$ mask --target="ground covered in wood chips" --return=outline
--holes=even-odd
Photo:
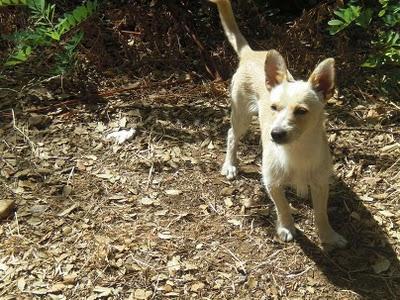
[[[376,104],[374,109],[355,103],[346,90],[328,103],[329,121],[327,125],[335,163],[335,177],[330,192],[330,217],[335,228],[351,242],[348,249],[325,253],[319,248],[309,201],[289,196],[298,212],[296,218],[299,234],[294,243],[283,243],[275,238],[273,205],[260,184],[260,149],[257,120],[241,146],[241,172],[237,180],[228,181],[219,174],[224,154],[225,135],[229,124],[229,103],[226,83],[186,84],[166,87],[137,88],[110,98],[104,106],[76,105],[70,108],[33,105],[16,115],[7,115],[1,129],[1,199],[16,199],[16,211],[0,224],[0,295],[2,299],[69,299],[76,298],[99,299],[159,299],[163,298],[254,299],[395,299],[400,297],[400,281],[399,142],[399,133],[390,126],[377,125],[383,120],[373,111],[382,108],[394,112],[397,108],[384,102]],[[135,130],[134,136],[120,145],[106,139],[108,133],[131,128]],[[32,87],[29,93],[44,95],[49,91]],[[365,121],[376,122],[374,127],[363,128]]]
[[[214,6],[207,11],[214,16],[214,25],[194,30],[198,24],[182,23],[178,12],[168,26],[155,22],[143,22],[149,29],[131,26],[126,12],[141,20],[136,10],[117,6],[101,13],[105,24],[86,24],[86,39],[79,55],[97,58],[97,67],[108,62],[107,70],[98,75],[88,66],[87,94],[69,88],[68,78],[37,76],[27,67],[3,74],[7,84],[0,87],[0,201],[15,200],[15,209],[0,221],[0,299],[400,299],[400,129],[400,99],[384,92],[375,74],[360,71],[358,67],[365,57],[365,39],[342,35],[334,40],[323,31],[331,8],[324,4],[289,23],[275,25],[261,16],[239,18],[240,26],[255,48],[277,48],[284,54],[293,75],[304,78],[323,57],[336,57],[338,73],[338,92],[328,103],[328,136],[334,158],[335,176],[331,183],[329,213],[334,228],[349,240],[349,248],[328,253],[321,250],[315,230],[310,201],[297,198],[288,190],[288,196],[297,212],[295,218],[299,234],[294,242],[284,243],[276,239],[274,225],[276,217],[273,206],[261,184],[260,165],[261,151],[259,127],[256,119],[240,147],[240,172],[237,180],[229,181],[219,174],[225,152],[225,139],[229,124],[229,82],[213,80],[231,76],[236,61],[223,36]],[[115,132],[125,132],[133,135],[120,144],[106,137]],[[160,56],[163,44],[151,46],[157,40],[170,44],[170,56]],[[260,21],[258,33],[245,24]],[[267,41],[253,41],[258,35],[265,37],[262,31],[267,31]],[[172,24],[190,24],[176,32]],[[124,47],[115,46],[115,40],[125,42]],[[175,56],[174,46],[184,50]],[[208,36],[210,30],[215,31],[215,40]],[[144,5],[143,16],[149,8]],[[163,27],[170,35],[163,35]]]

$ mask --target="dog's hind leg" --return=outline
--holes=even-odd
[[[228,131],[227,138],[227,146],[226,155],[224,163],[222,167],[221,174],[225,176],[229,179],[233,179],[238,174],[237,150],[240,139],[246,132],[249,126],[252,119],[252,114],[247,105],[242,105],[249,102],[247,101],[239,101],[242,99],[235,99],[232,102],[231,123],[231,127]]]

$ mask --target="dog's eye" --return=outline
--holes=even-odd
[[[278,109],[276,104],[272,104],[271,107],[271,108],[273,111],[277,111],[277,109]]]
[[[295,115],[305,115],[308,111],[308,110],[302,107],[299,107],[295,109],[294,112]]]

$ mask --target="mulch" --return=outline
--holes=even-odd
[[[331,55],[338,58],[338,92],[327,104],[329,141],[334,158],[335,176],[331,183],[329,214],[333,227],[350,241],[349,248],[326,253],[320,247],[314,226],[310,200],[298,198],[288,190],[288,196],[294,209],[298,235],[293,243],[284,243],[276,239],[274,225],[276,217],[273,205],[266,195],[260,180],[261,149],[258,122],[254,121],[240,148],[240,172],[237,180],[229,181],[219,174],[225,151],[226,132],[229,127],[229,81],[204,79],[211,74],[200,75],[200,68],[193,73],[183,68],[174,73],[146,74],[149,64],[143,62],[143,76],[125,69],[125,73],[115,66],[86,79],[96,87],[84,93],[77,93],[68,79],[28,80],[22,74],[9,85],[10,89],[0,89],[0,200],[15,200],[15,208],[0,224],[0,299],[198,299],[400,299],[400,214],[399,210],[400,180],[400,132],[398,126],[400,109],[395,97],[382,92],[373,77],[364,71],[352,76],[364,54],[351,51],[343,36],[334,47],[326,48],[329,42],[325,34],[313,39],[321,29],[309,20],[327,17],[330,7],[322,5],[319,10],[310,10],[292,24],[276,26],[269,40],[253,42],[256,47],[278,47],[288,58],[290,68],[296,76],[304,78],[321,58]],[[108,140],[107,134],[133,128],[135,136],[121,144]],[[226,57],[227,73],[234,62],[222,43],[212,57]]]

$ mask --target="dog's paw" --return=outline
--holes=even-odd
[[[221,170],[221,174],[227,177],[229,180],[233,179],[237,176],[238,170],[236,166],[231,164],[225,163],[224,164]]]
[[[326,251],[330,251],[334,249],[340,248],[344,248],[348,245],[348,241],[341,235],[334,231],[328,236],[323,238],[321,238],[321,242],[322,246]]]
[[[289,242],[293,240],[296,233],[296,228],[293,226],[286,226],[278,225],[277,228],[277,234],[281,240],[285,242]]]

